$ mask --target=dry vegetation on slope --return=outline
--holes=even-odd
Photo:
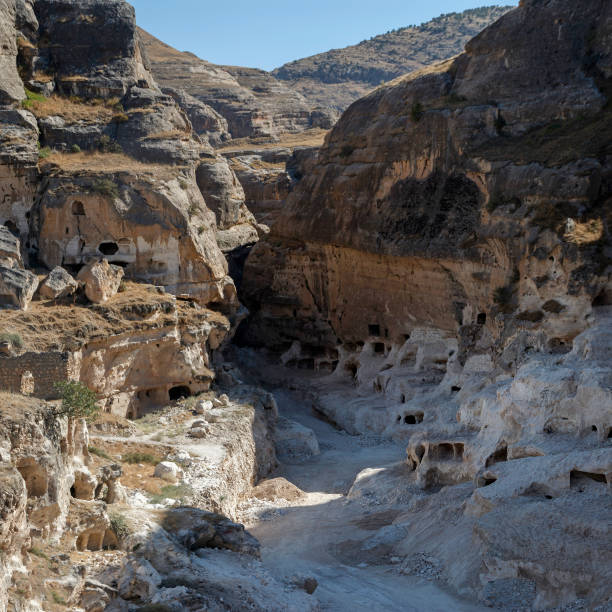
[[[278,79],[289,83],[309,100],[341,110],[382,83],[460,53],[469,40],[513,7],[507,6],[491,6],[468,10],[461,13],[445,14],[419,26],[411,26],[394,30],[345,48],[332,50],[286,64],[273,71],[273,75]]]

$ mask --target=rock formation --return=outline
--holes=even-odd
[[[324,107],[331,107],[342,112],[353,102],[381,84],[408,73],[451,57],[463,51],[465,43],[512,8],[508,6],[491,6],[442,15],[419,26],[400,28],[363,41],[357,45],[332,50],[288,63],[272,71],[273,76],[286,83],[304,95],[307,99]]]
[[[192,117],[194,113],[211,113],[203,108],[197,109],[193,103],[193,98],[218,112],[227,122],[227,128],[218,120],[213,124],[207,121],[195,130],[214,131],[213,141],[224,140],[226,128],[233,138],[258,137],[276,138],[284,132],[301,132],[312,127],[330,128],[335,118],[335,114],[323,108],[314,108],[300,93],[285,85],[263,70],[229,66],[219,66],[202,60],[190,53],[180,52],[140,29],[140,36],[151,64],[152,73],[159,85],[179,92],[175,96],[182,108]],[[195,120],[196,126],[201,122]]]
[[[256,245],[246,262],[241,294],[252,314],[241,334],[241,341],[278,350],[285,365],[334,373],[319,383],[317,408],[338,425],[355,434],[377,433],[407,442],[407,482],[416,498],[398,530],[404,540],[395,550],[414,550],[416,546],[442,559],[456,588],[468,588],[483,601],[510,605],[509,588],[532,609],[548,609],[583,596],[594,605],[606,600],[599,586],[612,566],[597,536],[584,535],[609,502],[609,369],[600,362],[608,352],[612,287],[610,124],[610,5],[600,1],[582,7],[577,21],[574,4],[563,0],[545,3],[527,0],[468,43],[465,54],[383,86],[348,109],[287,201],[268,237]],[[551,516],[567,516],[564,531],[583,528],[580,542],[600,561],[578,566],[564,553],[572,536],[560,534]],[[367,474],[353,494],[369,498],[389,495],[399,483]],[[454,559],[451,544],[461,539],[440,526],[444,515],[456,513],[452,532],[470,534],[471,552]],[[589,497],[589,518],[578,515],[583,493]]]
[[[526,0],[469,42],[464,53],[379,88],[350,107],[319,149],[324,130],[302,131],[329,118],[263,71],[215,66],[161,44],[137,29],[133,9],[123,0],[0,0],[0,535],[0,609],[113,611],[238,610],[308,611],[320,608],[414,609],[603,610],[610,605],[610,485],[612,481],[612,294],[611,3]],[[283,138],[282,143],[228,142],[239,135]]]

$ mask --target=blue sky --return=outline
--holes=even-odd
[[[490,1],[450,0],[342,0],[174,0],[128,0],[135,8],[139,25],[165,42],[183,51],[189,51],[213,63],[254,67],[270,70],[287,62],[334,48],[340,48],[395,28],[423,22],[442,14],[495,3]],[[519,0],[509,0],[502,4],[517,5]]]

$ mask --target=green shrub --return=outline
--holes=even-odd
[[[96,402],[96,394],[79,381],[61,381],[55,383],[54,388],[59,394],[62,401],[60,407],[56,409],[57,416],[67,416],[71,418],[86,418],[90,419],[96,415],[99,411],[99,407]]]
[[[109,179],[98,179],[93,183],[92,188],[93,191],[102,195],[109,196],[107,197],[117,198],[119,194],[118,188],[115,182]]]
[[[179,179],[179,184],[181,188],[181,189],[186,190],[189,188],[189,182],[186,180],[182,178]]]
[[[25,88],[26,99],[22,101],[22,107],[28,110],[32,108],[35,102],[42,102],[46,99],[44,95],[37,93]]]
[[[130,464],[149,463],[147,464],[157,465],[161,460],[160,458],[148,453],[143,453],[136,452],[132,453],[128,453],[122,456],[122,462]]]
[[[420,102],[414,102],[411,108],[411,117],[414,122],[417,123],[421,120],[424,114],[424,108]]]
[[[3,342],[7,342],[14,348],[23,348],[24,343],[20,335],[16,333],[0,333],[0,342],[5,343]]]
[[[127,537],[131,534],[131,530],[124,516],[120,514],[113,513],[109,515],[111,529],[115,534],[119,540],[123,539]]]
[[[28,550],[28,554],[29,553],[40,558],[47,560],[49,559],[46,553],[39,548],[35,546],[33,546]]]
[[[74,153],[80,153],[81,151],[81,149],[79,145],[77,144],[73,144],[71,148],[71,152]]]
[[[88,449],[89,453],[96,456],[112,461],[114,461],[114,459],[107,453],[103,450],[93,446],[89,446]]]
[[[191,203],[188,210],[188,214],[190,218],[201,212],[200,206],[196,203]]]
[[[174,499],[184,503],[186,497],[192,493],[192,488],[187,484],[183,483],[176,485],[167,485],[161,488],[160,494],[153,494],[149,495],[149,499],[150,503],[155,504],[161,503],[165,499]]]
[[[66,602],[64,598],[59,595],[56,591],[51,591],[51,595],[53,600],[55,604],[62,605],[66,605]]]
[[[45,159],[50,156],[52,152],[51,148],[47,146],[39,149],[39,159]]]

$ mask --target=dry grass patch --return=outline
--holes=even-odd
[[[567,242],[571,242],[580,245],[584,245],[598,242],[603,237],[604,231],[604,225],[602,219],[593,219],[583,223],[576,221],[574,221],[570,230],[565,233],[564,238]]]
[[[77,153],[65,153],[54,151],[44,160],[41,169],[47,164],[59,167],[62,171],[73,172],[90,172],[101,173],[132,172],[152,176],[166,180],[173,178],[176,174],[170,167],[159,164],[148,164],[140,162],[122,153],[83,152]]]
[[[219,148],[218,151],[223,152],[237,152],[255,149],[269,149],[288,148],[292,149],[300,146],[317,147],[322,145],[329,130],[324,130],[320,128],[314,128],[295,134],[281,134],[279,142],[271,142],[269,138],[246,138],[236,139]]]
[[[188,140],[191,138],[191,134],[183,130],[176,129],[167,131],[150,134],[145,137],[144,140],[174,140],[178,139],[183,140]]]
[[[28,108],[33,114],[39,118],[54,116],[60,116],[69,123],[83,122],[90,123],[109,122],[117,111],[117,99],[105,100],[94,100],[91,104],[54,95],[47,98],[30,100]]]

